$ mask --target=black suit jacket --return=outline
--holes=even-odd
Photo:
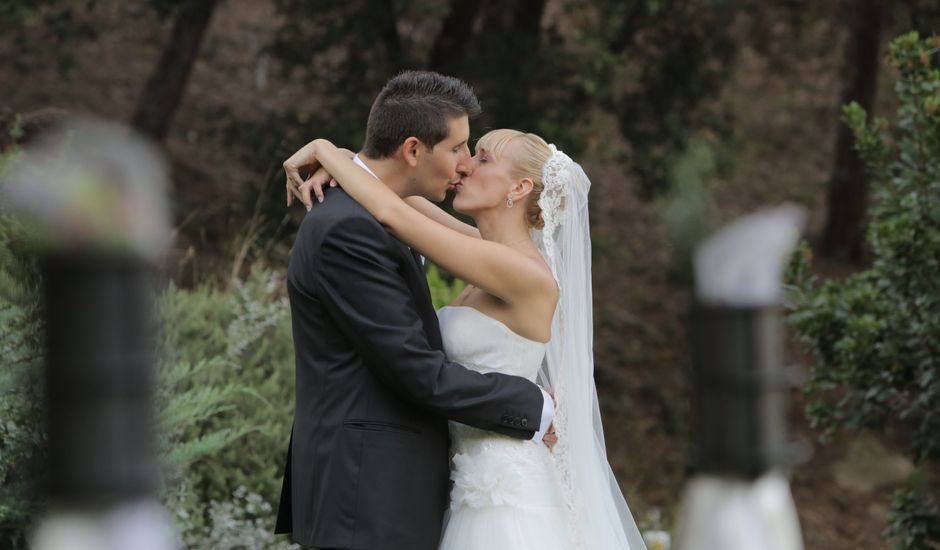
[[[543,398],[536,384],[519,377],[474,372],[444,359],[437,317],[430,298],[423,269],[410,249],[392,236],[366,211],[339,188],[332,188],[327,199],[306,215],[295,241],[288,274],[296,368],[296,407],[275,532],[291,532],[293,540],[305,546],[358,549],[436,550],[449,491],[448,419],[523,439],[531,439],[540,421]]]

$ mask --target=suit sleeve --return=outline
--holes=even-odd
[[[482,374],[447,360],[442,352],[430,347],[410,291],[399,271],[400,256],[395,252],[391,238],[377,222],[367,218],[349,217],[334,225],[325,236],[320,249],[320,261],[317,266],[317,293],[340,330],[353,344],[367,367],[385,384],[402,396],[440,415],[462,423],[522,439],[531,439],[539,427],[543,406],[542,392],[535,384],[523,378],[497,373]]]

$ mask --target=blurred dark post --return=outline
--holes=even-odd
[[[46,341],[51,499],[80,506],[105,505],[152,496],[157,488],[152,409],[154,368],[154,325],[152,317],[150,265],[141,259],[130,255],[68,251],[48,255],[42,263]]]
[[[42,142],[27,147],[3,189],[3,198],[33,229],[34,246],[41,263],[45,344],[49,453],[49,511],[34,535],[34,550],[168,550],[177,544],[171,525],[156,498],[158,471],[155,445],[154,396],[156,329],[153,313],[153,263],[164,251],[169,239],[169,212],[165,195],[166,175],[163,161],[153,147],[127,129],[93,121],[75,121]]]
[[[789,465],[791,451],[786,439],[786,391],[793,387],[794,376],[782,368],[782,328],[778,309],[774,307],[741,307],[713,306],[697,303],[691,308],[690,325],[692,370],[691,375],[694,467],[697,473],[733,476],[752,480],[774,468]]]
[[[792,370],[783,369],[783,331],[780,308],[783,269],[798,238],[803,212],[790,205],[748,216],[700,243],[695,255],[696,296],[690,312],[693,473],[684,493],[677,545],[682,550],[799,550],[803,548],[797,516],[784,469],[799,460],[801,447],[787,442],[786,417],[787,392],[799,379]]]

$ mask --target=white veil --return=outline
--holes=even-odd
[[[560,289],[559,300],[552,323],[552,334],[539,378],[544,387],[554,388],[558,405],[554,422],[559,441],[552,452],[560,476],[577,548],[593,550],[646,550],[645,544],[608,463],[596,389],[594,384],[591,255],[588,209],[589,180],[580,166],[552,145],[552,153],[543,170],[543,190],[539,199],[544,226],[541,231],[533,230],[533,239],[552,270]]]

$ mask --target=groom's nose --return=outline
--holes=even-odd
[[[464,155],[458,162],[456,167],[456,171],[461,177],[465,177],[470,175],[473,171],[472,166],[472,158],[468,155]]]

